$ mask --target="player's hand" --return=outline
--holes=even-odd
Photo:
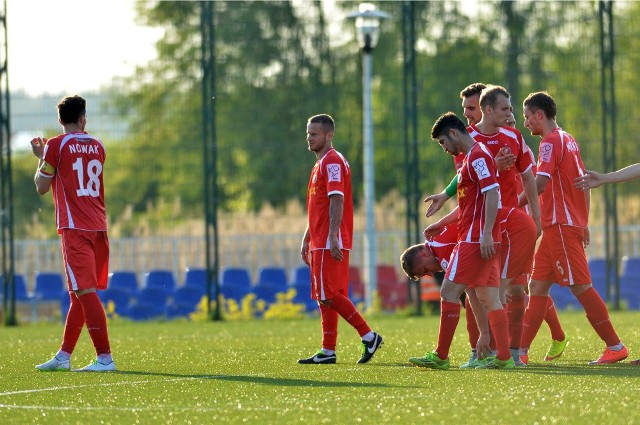
[[[440,224],[440,222],[436,222],[426,227],[424,231],[423,232],[425,239],[431,241],[436,236],[441,233],[444,228],[445,227]]]
[[[444,191],[437,194],[431,195],[424,199],[425,203],[431,202],[424,216],[428,218],[434,214],[441,209],[444,204],[449,198],[449,197]]]
[[[481,237],[480,242],[481,254],[483,259],[487,260],[491,258],[495,255],[495,246],[492,235],[486,233]]]
[[[508,148],[504,147],[503,146],[495,157],[496,166],[498,171],[503,171],[508,170],[514,166],[516,160],[516,156],[510,152]]]
[[[479,359],[481,359],[491,354],[490,341],[490,334],[481,332],[476,345],[477,354]]]
[[[44,148],[46,144],[47,140],[46,138],[37,137],[32,139],[30,143],[31,145],[32,150],[35,156],[40,159],[43,159],[44,152]]]
[[[590,189],[599,187],[603,183],[601,179],[601,174],[594,171],[587,170],[584,175],[578,177],[574,179],[574,186],[579,189],[586,191]]]
[[[344,256],[339,244],[338,240],[336,236],[330,236],[330,252],[332,256],[335,260],[340,261],[342,260]]]
[[[309,242],[305,240],[302,241],[300,253],[302,261],[309,266],[310,266],[309,253]]]
[[[590,231],[588,227],[586,227],[584,228],[583,239],[583,245],[585,248],[589,245],[590,241]]]

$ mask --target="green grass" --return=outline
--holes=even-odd
[[[603,350],[603,343],[598,339],[582,313],[564,312],[559,316],[572,341],[564,355],[554,363],[542,362],[550,337],[544,324],[531,350],[529,367],[513,371],[469,370],[430,371],[412,367],[405,360],[435,348],[439,317],[369,316],[369,323],[385,337],[385,344],[368,365],[355,365],[360,353],[358,335],[341,321],[337,365],[298,365],[295,360],[311,354],[320,347],[320,319],[282,321],[137,323],[114,322],[110,324],[112,347],[119,371],[105,374],[35,372],[34,365],[49,359],[60,344],[62,325],[46,324],[0,329],[0,423],[169,424],[238,423],[313,423],[540,424],[595,423],[632,424],[640,421],[637,399],[640,389],[640,367],[623,364],[604,366],[586,366]],[[640,312],[612,313],[612,319],[633,358],[640,358]],[[469,351],[463,317],[452,348],[452,366],[465,362]],[[85,330],[73,358],[73,367],[85,366],[95,355]]]

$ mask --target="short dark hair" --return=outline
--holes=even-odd
[[[60,121],[64,124],[70,124],[77,123],[82,116],[86,114],[86,100],[77,94],[73,96],[68,96],[61,99],[57,106]]]
[[[462,99],[474,96],[475,95],[479,95],[482,91],[484,89],[488,86],[487,85],[483,83],[478,82],[469,85],[464,89],[460,92],[460,98]]]
[[[435,123],[432,128],[431,135],[431,139],[437,140],[442,134],[447,134],[450,129],[455,129],[463,133],[467,133],[466,127],[462,120],[453,112],[447,112],[439,117]]]
[[[557,106],[555,101],[551,95],[544,91],[529,94],[523,103],[523,108],[528,108],[533,112],[537,110],[542,110],[547,118],[555,120],[557,113]]]
[[[499,95],[505,96],[508,100],[510,98],[510,94],[504,87],[496,85],[491,85],[484,88],[482,92],[479,100],[481,108],[483,109],[487,106],[495,106]]]
[[[415,281],[419,280],[421,276],[415,276],[413,273],[416,261],[421,251],[425,249],[425,244],[417,244],[409,247],[401,254],[400,259],[401,266],[403,271],[410,279]]]
[[[308,119],[308,123],[320,123],[325,131],[326,132],[335,132],[335,121],[330,115],[326,114],[319,114],[312,116]]]

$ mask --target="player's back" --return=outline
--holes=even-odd
[[[55,168],[52,184],[53,195],[56,208],[56,220],[58,229],[69,228],[84,230],[107,230],[106,213],[104,199],[103,168],[106,157],[104,146],[100,140],[84,132],[79,132],[60,135],[47,141],[45,155],[45,161]]]

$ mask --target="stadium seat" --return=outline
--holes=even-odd
[[[349,268],[349,296],[354,303],[362,302],[365,297],[365,288],[364,283],[362,279],[360,270],[358,266],[351,265]]]
[[[221,288],[221,294],[226,299],[232,299],[239,303],[247,295],[251,292],[251,278],[248,270],[244,268],[228,268],[222,271]]]
[[[622,271],[621,276],[632,276],[640,278],[640,257],[636,256],[624,256],[622,260]]]
[[[153,270],[145,274],[145,283],[144,288],[157,288],[162,290],[166,295],[170,295],[175,290],[176,286],[176,281],[172,271],[168,270]]]
[[[103,291],[98,291],[98,294],[106,310],[108,311],[109,302],[113,302],[115,313],[119,315],[126,316],[128,312],[129,305],[131,300],[131,294],[126,289],[114,287],[115,288],[109,288]]]
[[[260,282],[251,288],[251,292],[256,296],[256,300],[261,300],[265,301],[267,305],[272,304],[276,301],[277,297],[277,293],[283,292],[287,291],[279,291],[275,284],[268,282]]]
[[[61,295],[59,299],[60,307],[60,314],[62,323],[65,323],[68,312],[70,305],[70,296],[68,292],[66,292]],[[99,293],[101,292],[103,291],[99,291]]]
[[[551,285],[550,294],[554,302],[555,306],[557,310],[563,310],[571,306],[573,308],[578,309],[582,307],[579,302],[574,295],[573,295],[568,287],[563,287],[555,283]]]
[[[58,301],[63,294],[66,293],[62,275],[58,273],[38,273],[35,278],[34,296],[40,301]]]
[[[207,273],[206,269],[198,268],[186,268],[185,279],[183,287],[191,287],[199,290],[202,294],[206,294],[207,286]]]
[[[306,263],[295,268],[294,271],[291,286],[294,286],[299,283],[304,283],[310,286],[311,280],[311,276],[310,267]]]
[[[130,295],[135,295],[139,288],[137,276],[135,272],[131,271],[116,271],[110,274],[109,284],[109,288],[126,290]]]
[[[406,307],[408,303],[408,289],[406,283],[399,280],[396,271],[395,266],[391,265],[377,265],[377,288],[383,310],[392,310]]]
[[[310,282],[298,281],[299,282],[294,282],[292,287],[296,293],[292,301],[293,303],[305,305],[305,311],[310,312],[314,312],[318,310],[318,306],[317,301],[311,298],[311,287]]]
[[[168,304],[168,296],[163,287],[152,287],[154,286],[141,288],[125,315],[127,317],[135,321],[140,321],[163,317]]]
[[[166,314],[168,318],[183,317],[187,317],[196,310],[199,303],[204,295],[199,288],[194,285],[185,285],[183,287],[177,288],[173,294],[171,303],[166,307]]]
[[[286,292],[288,286],[288,282],[286,270],[281,267],[264,267],[259,270],[258,277],[257,285],[262,285],[266,284],[268,286],[270,285],[274,287],[276,291],[281,292]]]
[[[620,298],[626,303],[628,308],[634,310],[640,309],[640,257],[633,257],[625,256],[622,260],[622,271],[620,279]]]
[[[600,295],[605,301],[609,300],[610,296],[607,290],[606,281],[606,268],[607,266],[605,258],[595,257],[588,260],[588,265],[591,276],[593,286]],[[610,282],[613,282],[615,274],[618,270],[613,270],[610,275]]]

